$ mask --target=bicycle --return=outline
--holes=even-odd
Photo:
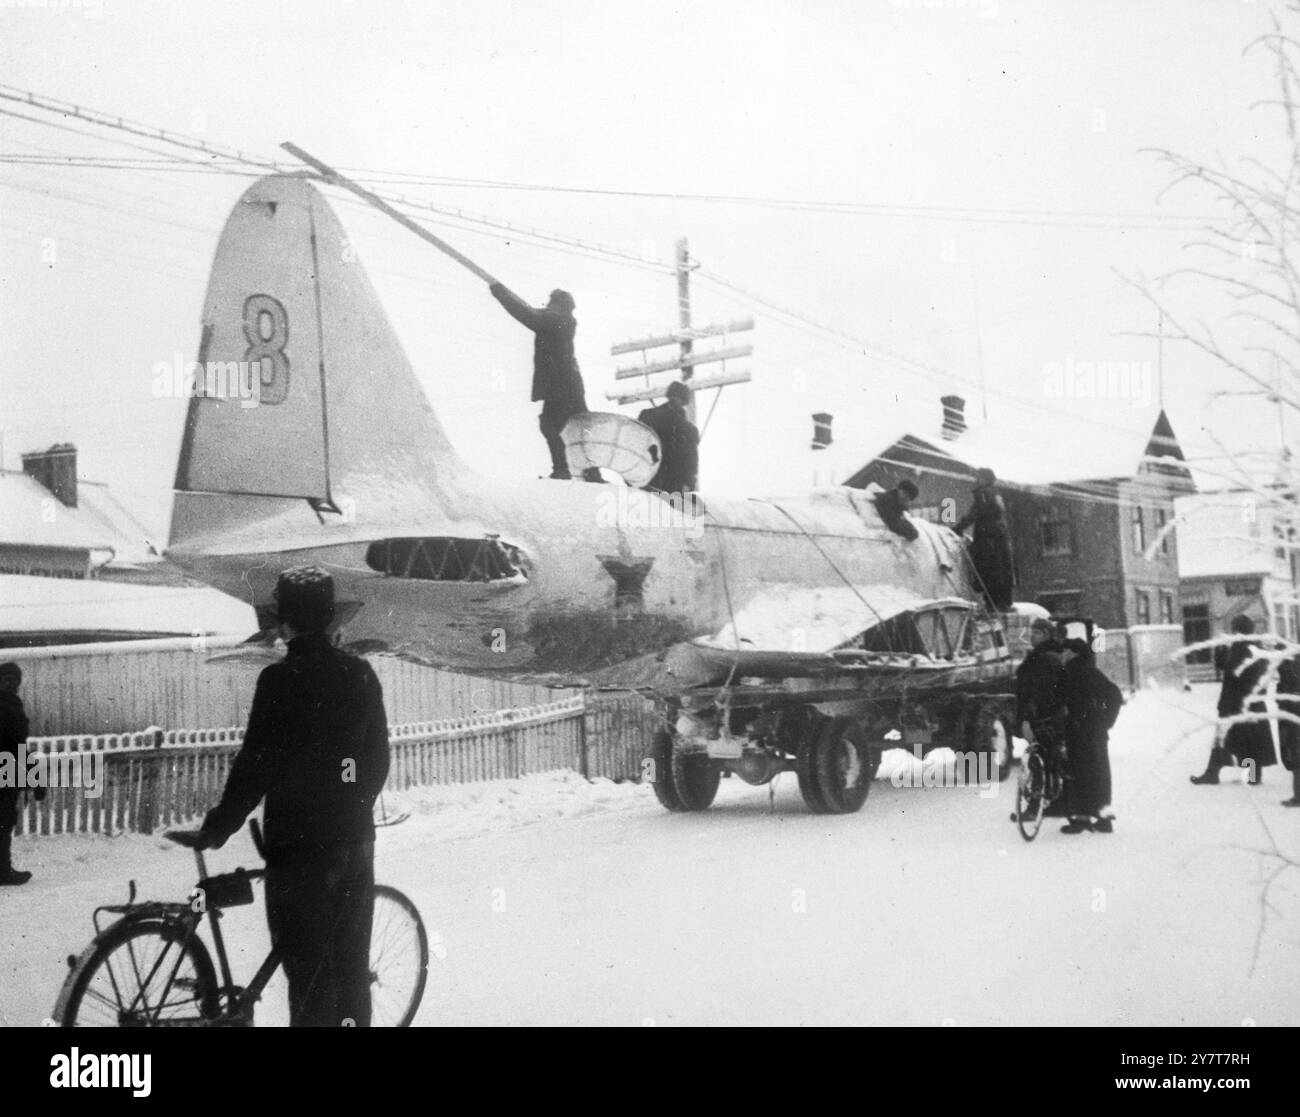
[[[1031,841],[1038,835],[1046,808],[1062,797],[1065,782],[1060,761],[1037,740],[1027,746],[1017,788],[1017,809],[1013,818],[1024,841]]]
[[[52,1019],[63,1027],[252,1027],[255,1004],[283,960],[274,946],[246,988],[234,984],[219,921],[224,908],[253,904],[253,882],[265,877],[265,869],[242,870],[209,877],[203,851],[192,846],[194,832],[170,832],[165,836],[192,849],[200,878],[190,900],[136,902],[136,884],[131,880],[126,904],[99,906],[92,915],[96,936],[80,956],[69,956],[69,968]],[[373,1026],[409,1027],[421,1001],[427,978],[429,940],[415,904],[394,887],[375,885],[370,960]],[[207,947],[198,933],[206,913],[220,968],[220,983]],[[259,825],[255,819],[249,825],[258,854],[265,857]],[[101,929],[100,918],[104,912],[120,915],[120,919]]]

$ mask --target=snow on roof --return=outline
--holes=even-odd
[[[24,473],[13,471],[0,471],[0,544],[80,550],[112,550],[114,564],[143,565],[162,561],[153,545],[152,533],[127,510],[103,483],[78,480],[77,507],[66,507],[41,483]]]
[[[1174,511],[1178,518],[1177,541],[1179,576],[1184,578],[1277,574],[1285,578],[1287,574],[1287,558],[1277,558],[1273,533],[1274,513],[1266,501],[1247,491],[1221,491],[1177,498]]]
[[[944,439],[939,421],[930,426],[903,432],[886,442],[873,460],[904,440],[911,449],[933,455],[934,468],[940,470],[953,461],[974,468],[991,468],[1000,481],[1023,485],[1044,485],[1135,477],[1153,440],[1161,451],[1182,459],[1175,437],[1162,410],[1153,426],[1147,412],[1142,419],[1121,418],[1101,424],[1054,415],[1050,420],[1027,415],[1019,422],[1001,420],[967,429],[955,439]]]
[[[137,565],[162,562],[161,553],[165,540],[138,520],[117,498],[103,482],[80,481],[78,489],[78,512],[82,512],[87,522],[111,536],[114,550],[113,564],[128,563]]]
[[[211,588],[154,586],[81,579],[50,578],[20,575],[0,575],[0,633],[86,633],[99,632],[191,635],[197,633],[246,636],[258,629],[252,607]]]

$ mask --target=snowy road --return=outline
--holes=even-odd
[[[585,784],[575,777],[539,777],[517,783],[441,789],[410,797],[413,818],[380,834],[376,874],[414,897],[435,940],[429,987],[417,1023],[432,1025],[960,1024],[1272,1025],[1300,1023],[1300,868],[1289,867],[1274,880],[1260,942],[1264,877],[1278,868],[1266,826],[1284,853],[1300,861],[1300,814],[1277,806],[1289,792],[1289,774],[1272,767],[1261,787],[1193,788],[1185,778],[1205,761],[1213,694],[1203,686],[1191,694],[1143,694],[1122,715],[1112,746],[1118,822],[1114,835],[1062,836],[1050,819],[1036,843],[1025,844],[1007,818],[1015,795],[1010,781],[991,798],[974,789],[907,788],[878,779],[862,813],[842,818],[806,813],[791,775],[783,776],[770,803],[767,790],[725,780],[715,808],[700,815],[668,815],[645,787]],[[152,837],[19,840],[15,859],[39,874],[33,885],[0,893],[0,1021],[34,1025],[50,1012],[62,975],[61,958],[87,942],[91,907],[123,898],[128,875],[140,880],[142,896],[181,896],[193,881],[189,855]],[[266,946],[260,906],[232,912],[226,922],[244,948],[243,977]],[[273,984],[258,1023],[284,1022],[283,988]],[[248,845],[233,843],[213,859],[216,870],[252,861]]]

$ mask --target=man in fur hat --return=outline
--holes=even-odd
[[[264,669],[259,678],[242,747],[234,761],[220,803],[206,815],[196,845],[220,848],[264,797],[267,917],[272,942],[282,954],[289,986],[291,1026],[368,1026],[370,1021],[369,949],[373,906],[373,805],[389,771],[388,726],[380,684],[369,663],[336,649],[326,631],[335,611],[332,576],[317,566],[300,566],[280,574],[275,593],[280,630],[288,645],[285,659]]]

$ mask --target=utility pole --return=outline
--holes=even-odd
[[[679,372],[682,381],[690,384],[692,392],[688,415],[692,422],[696,421],[696,394],[707,389],[720,389],[726,385],[751,381],[749,371],[727,372],[725,362],[752,355],[752,345],[727,345],[728,335],[754,330],[753,318],[699,327],[693,327],[690,300],[690,259],[687,239],[683,237],[676,241],[676,278],[679,328],[672,332],[613,345],[611,355],[641,353],[641,364],[616,368],[615,380],[644,378],[644,386],[637,389],[616,389],[606,393],[606,398],[621,404],[658,399],[665,395],[667,382],[652,384],[650,376],[664,372]],[[650,362],[647,351],[676,344],[680,351],[676,358]],[[696,365],[723,361],[723,371],[714,375],[697,378],[693,373]],[[723,337],[723,347],[699,351],[694,348],[694,341],[712,337]]]
[[[693,349],[693,339],[688,335],[692,324],[691,315],[689,281],[690,269],[688,243],[687,238],[683,237],[676,242],[676,269],[679,316],[679,325],[683,335],[680,345],[680,353],[682,360],[682,378],[685,382],[693,377],[693,371],[690,360]],[[687,411],[688,417],[693,424],[696,420],[696,408],[693,392]]]

